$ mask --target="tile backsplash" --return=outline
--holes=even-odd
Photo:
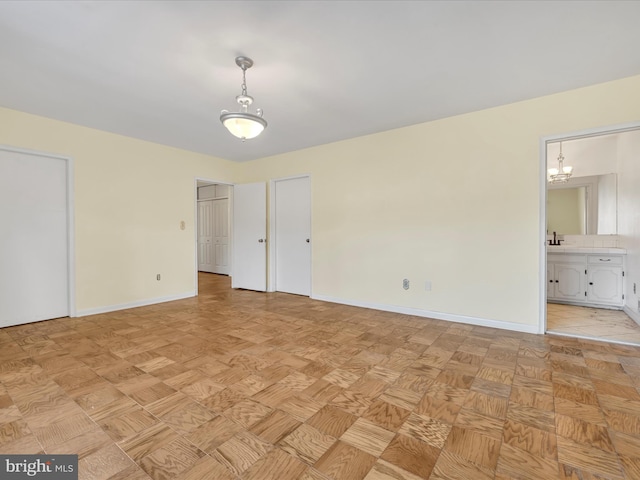
[[[619,247],[619,240],[617,235],[559,235],[558,238],[564,240],[561,245],[569,245],[581,247],[596,247],[615,248]],[[553,235],[547,235],[547,242],[553,239]]]

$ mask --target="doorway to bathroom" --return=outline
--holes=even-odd
[[[639,123],[544,138],[541,143],[541,178],[542,198],[541,251],[544,285],[541,294],[543,298],[543,332],[554,334],[636,345],[640,345],[640,216],[640,197],[637,186],[640,182],[640,123]],[[569,173],[560,182],[552,182],[550,176],[555,173]]]

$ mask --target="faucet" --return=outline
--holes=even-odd
[[[549,245],[559,246],[563,240],[557,239],[556,238],[556,233],[554,230],[553,235],[553,240],[549,240]]]

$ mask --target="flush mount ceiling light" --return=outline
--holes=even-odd
[[[266,128],[267,122],[262,117],[263,113],[261,109],[256,109],[256,114],[249,113],[248,108],[253,102],[253,98],[247,94],[246,79],[246,70],[252,67],[253,61],[247,57],[240,56],[235,59],[236,63],[243,71],[243,81],[241,86],[242,90],[241,94],[236,97],[236,100],[240,106],[240,112],[230,112],[226,110],[222,110],[220,117],[221,121],[231,134],[243,140],[255,138]]]
[[[564,157],[562,153],[562,142],[560,142],[560,152],[558,158],[558,168],[552,168],[548,169],[548,179],[549,183],[555,184],[560,183],[567,183],[572,174],[573,167],[569,166],[564,166]]]

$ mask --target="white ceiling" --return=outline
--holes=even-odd
[[[237,161],[244,161],[414,124],[639,74],[640,2],[636,1],[225,1],[4,1],[0,1],[0,102],[2,106]],[[236,110],[235,96],[240,93],[241,73],[234,60],[237,55],[251,56],[256,64],[247,73],[248,90],[270,125],[260,137],[243,143],[228,133],[218,121],[221,109]]]

